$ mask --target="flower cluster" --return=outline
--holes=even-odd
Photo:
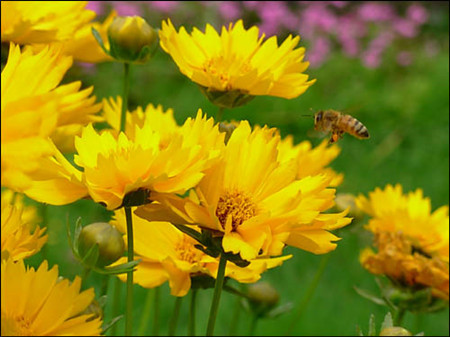
[[[140,16],[117,17],[115,10],[109,12],[103,23],[92,21],[96,14],[83,2],[2,2],[2,48],[9,45],[7,61],[2,70],[1,115],[2,254],[1,261],[2,335],[101,335],[118,320],[119,316],[104,324],[102,311],[95,313],[90,308],[96,302],[93,288],[85,290],[89,272],[115,276],[127,284],[125,335],[133,335],[133,285],[154,288],[168,282],[171,295],[181,298],[200,289],[215,287],[206,335],[212,335],[222,288],[246,297],[256,319],[276,314],[279,295],[266,287],[252,287],[247,295],[229,286],[226,282],[254,283],[261,279],[263,273],[287,263],[293,254],[285,254],[288,246],[315,254],[327,254],[335,249],[340,238],[333,232],[350,224],[349,209],[334,210],[337,189],[345,177],[328,166],[339,155],[340,147],[325,140],[317,146],[306,140],[295,145],[292,134],[282,138],[280,130],[266,125],[253,125],[247,120],[222,121],[223,111],[247,104],[262,95],[295,100],[315,84],[306,73],[309,65],[304,47],[298,47],[300,36],[293,34],[280,41],[274,36],[281,14],[286,28],[296,30],[297,18],[290,14],[284,2],[221,2],[202,6],[219,6],[229,19],[239,15],[239,6],[259,13],[266,21],[258,28],[237,17],[217,31],[212,24],[206,24],[205,29],[176,27],[170,18],[162,20],[159,29],[154,29]],[[384,192],[378,189],[367,198],[359,196],[355,204],[373,217],[366,227],[375,234],[377,253],[367,250],[361,254],[361,264],[373,273],[386,275],[398,285],[415,290],[430,288],[433,295],[448,301],[448,207],[442,207],[430,215],[430,201],[423,198],[421,190],[404,197],[400,186],[388,186]],[[129,109],[130,68],[149,62],[157,47],[168,54],[183,75],[190,79],[219,111],[215,118],[196,106],[191,116],[179,124],[172,109],[150,104]],[[82,199],[112,215],[82,227],[83,212],[75,225],[74,235],[68,228],[69,243],[76,261],[85,268],[85,275],[70,281],[59,276],[58,265],[50,267],[45,258],[34,269],[26,259],[38,253],[47,240],[46,227],[36,226],[41,222],[30,202],[59,206],[73,203]],[[83,88],[80,81],[65,83],[64,76],[75,60],[87,62],[118,61],[124,68],[123,94],[97,102],[93,87]],[[304,19],[298,29],[319,43],[318,31],[330,32],[343,24],[348,34],[341,42],[354,43],[353,29],[327,12],[327,6],[346,7],[346,2],[305,3]],[[369,3],[357,7],[362,20],[385,22],[395,16]],[[419,26],[426,21],[418,6],[408,9],[409,20]],[[182,3],[150,2],[150,6],[168,13]],[[406,36],[413,34],[398,26],[397,32]],[[122,3],[132,10],[136,3]],[[104,288],[97,299],[109,294]],[[93,1],[91,7],[104,5]]]
[[[407,66],[414,62],[414,55],[408,46],[423,32],[431,16],[440,11],[437,5],[416,1],[396,3],[370,1],[362,2],[338,1],[323,1],[317,2],[295,1],[196,1],[196,6],[203,6],[204,11],[218,16],[223,24],[243,18],[248,22],[257,24],[262,32],[268,36],[290,34],[299,34],[304,38],[309,49],[307,59],[314,68],[326,62],[331,52],[337,49],[345,57],[360,59],[363,65],[369,68],[377,68],[383,63],[383,59],[389,50],[394,50],[396,62],[402,66]],[[164,18],[169,14],[182,20],[196,20],[192,13],[194,4],[178,1],[165,2],[157,1],[138,2],[90,1],[90,8],[100,14],[105,12],[108,8],[114,8],[121,15],[141,15],[149,11]],[[429,38],[425,47],[431,56],[438,47],[436,42]],[[402,45],[401,49],[395,46]]]
[[[369,248],[365,249],[361,254],[360,258],[362,265],[372,273],[386,275],[396,283],[400,285],[420,289],[427,287],[431,288],[434,296],[448,300],[449,292],[449,225],[448,206],[443,206],[431,213],[430,198],[423,198],[423,192],[419,189],[404,196],[401,185],[392,186],[388,184],[384,190],[378,188],[369,194],[369,198],[360,195],[356,200],[356,205],[371,217],[366,229],[374,233],[376,252]]]

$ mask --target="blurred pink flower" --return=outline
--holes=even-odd
[[[403,51],[398,53],[396,59],[398,64],[402,66],[409,66],[412,62],[413,60],[411,52]]]
[[[331,48],[330,41],[327,37],[321,36],[315,40],[313,45],[309,48],[307,56],[307,59],[310,63],[311,67],[316,67],[323,63],[325,61],[329,54]]]
[[[218,5],[219,7],[219,12],[224,19],[226,20],[233,21],[238,19],[241,15],[241,9],[239,3],[234,1],[220,1]]]
[[[408,7],[406,15],[407,15],[407,18],[418,24],[423,24],[428,21],[429,16],[428,11],[424,7],[419,4],[414,3],[416,4],[413,4]]]
[[[140,14],[140,10],[139,6],[135,3],[132,3],[128,1],[111,1],[112,5],[116,10],[119,16],[132,16],[136,15],[139,16]]]
[[[385,3],[369,2],[363,2],[358,9],[358,15],[362,20],[367,21],[387,21],[392,19],[396,16],[390,4]]]
[[[104,2],[102,1],[88,1],[88,3],[85,8],[93,11],[96,12],[97,15],[100,15],[104,14]]]
[[[178,1],[147,1],[148,4],[153,8],[159,11],[166,13],[168,13],[174,10],[178,7],[180,2]]]
[[[418,32],[416,23],[410,20],[401,18],[397,18],[393,23],[393,27],[397,33],[398,33],[402,36],[409,38],[413,38],[413,37],[417,36]]]

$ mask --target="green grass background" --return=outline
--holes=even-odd
[[[404,68],[395,63],[393,53],[387,53],[380,68],[374,69],[365,68],[358,59],[347,59],[336,51],[323,66],[306,71],[318,81],[298,98],[290,100],[272,97],[257,97],[245,106],[225,111],[224,120],[249,120],[251,124],[267,125],[279,128],[283,136],[293,134],[296,142],[308,139],[316,146],[322,139],[312,132],[314,120],[300,116],[322,109],[332,108],[350,113],[366,125],[372,138],[360,140],[347,135],[339,142],[342,152],[331,165],[336,171],[344,173],[345,179],[337,191],[365,195],[377,187],[400,183],[406,192],[421,188],[426,196],[431,198],[432,210],[449,203],[449,63],[448,33],[440,41],[441,49],[435,56],[428,56],[420,42],[415,47],[413,64]],[[275,319],[259,320],[255,335],[283,335],[292,322],[296,322],[292,335],[355,335],[357,325],[367,334],[369,318],[373,313],[378,329],[388,309],[360,297],[354,290],[354,286],[377,293],[378,289],[373,276],[362,268],[358,261],[359,251],[371,243],[371,238],[362,228],[364,220],[341,230],[337,233],[343,238],[332,253],[316,290],[301,316],[294,315],[324,257],[287,247],[286,252],[294,255],[282,266],[264,273],[262,279],[268,281],[280,292],[280,304],[293,303],[294,310]],[[210,116],[215,116],[217,108],[207,101],[195,84],[181,74],[168,55],[160,50],[149,64],[132,67],[132,82],[130,94],[130,106],[153,104],[174,109],[176,119],[180,124],[200,108]],[[36,265],[44,258],[59,266],[61,275],[70,278],[81,274],[82,269],[72,256],[67,242],[66,219],[73,225],[78,217],[82,217],[83,224],[109,219],[109,212],[87,200],[82,200],[66,206],[48,206],[41,208],[44,222],[48,227],[49,242],[39,254],[29,259],[30,263]],[[122,64],[102,63],[92,75],[74,66],[66,78],[66,82],[81,78],[85,86],[94,85],[94,93],[100,98],[121,94]],[[250,314],[236,304],[236,296],[223,292],[215,331],[217,335],[247,334],[250,322]],[[423,331],[426,335],[449,335],[449,309],[438,313],[417,315],[407,314],[403,326],[415,333]],[[159,334],[167,334],[169,321],[173,310],[174,298],[170,296],[168,284],[164,284],[159,290],[160,302]],[[213,290],[205,290],[198,293],[197,334],[204,334]],[[141,314],[147,297],[155,296],[155,291],[135,286],[135,334],[141,324]],[[177,334],[186,335],[189,295],[182,302]],[[100,276],[91,274],[84,286],[94,286],[98,293],[102,281]],[[144,320],[148,324],[145,335],[151,334],[153,327],[152,316]],[[124,310],[125,288],[123,283],[121,305]],[[118,323],[119,334],[123,334],[123,320]],[[107,308],[105,320],[111,320],[111,311]],[[109,296],[114,283],[110,279]],[[232,317],[237,313],[238,321]]]

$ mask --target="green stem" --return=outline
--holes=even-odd
[[[126,121],[126,116],[128,105],[128,96],[130,80],[130,64],[126,62],[124,62],[124,74],[123,91],[122,100],[123,100],[122,104],[122,108],[120,124],[120,131],[123,132],[125,131]]]
[[[258,316],[255,314],[253,314],[252,317],[249,329],[249,331],[248,335],[250,336],[254,336],[255,331],[256,327],[257,319],[258,321]]]
[[[148,289],[147,294],[142,312],[141,317],[141,321],[139,326],[138,335],[141,336],[145,336],[149,320],[150,312],[152,304],[154,297],[154,289]]]
[[[113,319],[118,316],[119,316],[120,308],[119,304],[121,292],[121,282],[119,278],[115,277],[114,280],[114,290],[112,306],[112,317]],[[110,331],[112,336],[116,336],[116,332],[118,324],[118,322],[111,327]]]
[[[84,267],[83,270],[82,277],[82,281],[85,285],[86,283],[86,281],[90,273],[91,269],[87,267]]]
[[[229,336],[234,336],[236,335],[236,331],[239,321],[240,316],[241,304],[240,305],[241,300],[240,296],[237,296],[235,299],[235,303],[233,311],[233,315],[230,324]],[[224,287],[225,291],[226,289],[226,284]]]
[[[126,307],[125,334],[125,336],[131,336],[132,334],[133,321],[132,317],[133,303],[133,271],[127,272],[127,284]],[[125,207],[125,211],[127,227],[128,256],[128,262],[133,261],[134,259],[134,244],[133,235],[132,212],[131,207]]]
[[[393,325],[396,326],[401,326],[402,321],[406,312],[405,308],[403,308],[399,307],[395,312],[395,315],[393,319]]]
[[[159,305],[160,299],[160,288],[158,287],[153,290],[155,290],[154,297],[154,311],[153,330],[152,335],[154,336],[158,336],[159,334],[159,323],[160,309]]]
[[[169,324],[168,335],[170,336],[174,336],[176,331],[177,324],[180,310],[183,297],[176,297],[174,310],[171,318]]]
[[[321,277],[329,260],[330,260],[331,254],[329,253],[322,257],[319,267],[311,283],[299,305],[295,313],[290,325],[285,334],[286,335],[291,335],[293,330],[300,319],[301,316],[305,310],[309,301],[314,293],[319,283]]]
[[[216,122],[220,122],[222,120],[224,109],[224,107],[219,107],[218,114],[217,112],[216,118]]]
[[[191,296],[189,313],[188,332],[188,336],[195,336],[195,329],[196,311],[195,313],[196,305],[196,301],[197,291],[196,289],[191,291]]]
[[[227,260],[223,253],[222,255],[221,253],[215,286],[214,292],[213,299],[211,306],[207,329],[206,336],[213,336],[214,331],[214,327],[217,315],[220,298],[223,286],[224,279]]]

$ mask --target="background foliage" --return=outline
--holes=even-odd
[[[322,109],[331,108],[352,114],[366,125],[372,138],[360,141],[348,135],[339,142],[342,152],[331,166],[345,175],[344,183],[337,188],[338,193],[366,194],[377,187],[398,183],[402,184],[405,192],[422,188],[425,196],[431,198],[433,210],[449,202],[449,93],[448,2],[434,2],[430,5],[423,3],[430,15],[415,38],[385,47],[379,67],[368,67],[359,58],[346,56],[337,45],[327,53],[327,59],[306,72],[318,81],[300,97],[292,100],[270,97],[258,97],[243,107],[225,111],[224,120],[249,120],[251,124],[268,125],[279,128],[283,137],[291,133],[297,142],[307,139],[317,145],[323,138],[313,132],[313,119],[301,116]],[[295,320],[295,313],[324,257],[291,248],[286,249],[295,256],[282,266],[266,272],[262,279],[270,282],[280,293],[280,303],[292,302],[295,307],[292,311],[277,318],[258,321],[256,335],[283,335],[294,319],[296,323],[292,335],[355,335],[357,325],[367,332],[370,314],[374,313],[377,326],[381,324],[388,308],[378,306],[359,296],[354,290],[354,286],[377,293],[378,289],[373,276],[361,267],[358,261],[359,250],[371,243],[371,238],[362,227],[364,220],[353,224],[337,232],[342,239],[330,257],[323,275],[313,296],[300,318]],[[181,74],[169,56],[160,50],[149,64],[132,67],[131,106],[152,104],[174,109],[176,118],[180,124],[200,108],[210,116],[215,116],[217,108],[207,101],[195,84]],[[73,226],[77,218],[81,215],[83,224],[110,219],[109,212],[87,200],[82,200],[70,205],[41,207],[43,223],[48,226],[49,240],[43,251],[29,260],[37,265],[45,258],[60,266],[60,274],[71,279],[76,275],[81,275],[82,269],[74,259],[67,243],[66,220]],[[94,85],[94,91],[98,99],[121,94],[122,64],[104,63],[92,67],[76,64],[65,78],[67,82],[82,78],[84,86]],[[235,296],[225,292],[222,296],[215,334],[246,334],[250,324],[249,313],[239,307]],[[189,32],[193,23],[202,30],[208,21],[218,29],[224,20],[214,8],[193,1],[191,21],[186,21],[179,10],[171,15],[163,12],[141,13],[151,25],[160,27],[160,18],[170,16],[176,25],[186,25]],[[449,335],[448,309],[442,312],[426,315],[406,314],[404,326],[415,334],[423,330],[426,335]],[[159,291],[160,301],[160,334],[166,334],[175,299],[169,295],[169,287],[165,283]],[[199,292],[197,314],[197,333],[204,334],[212,293],[212,289]],[[136,333],[141,323],[139,315],[143,308],[148,295],[155,296],[155,290],[148,290],[135,286],[135,319]],[[183,303],[177,332],[183,335],[187,334],[188,304],[187,298]],[[398,46],[406,43],[413,58],[409,64],[398,64]],[[102,276],[90,274],[86,285],[95,287],[98,293],[102,285]],[[310,47],[314,42],[302,36],[301,46]],[[145,334],[152,334],[153,324],[150,318]],[[428,41],[433,41],[434,51],[424,47]],[[111,319],[111,312],[106,311],[106,320]],[[118,331],[122,331],[122,321]]]

